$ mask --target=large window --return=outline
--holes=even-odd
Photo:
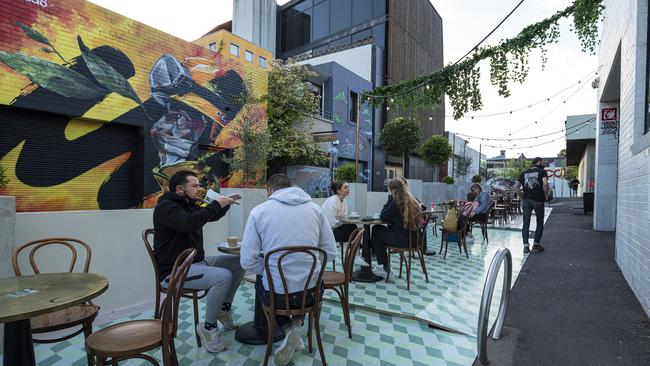
[[[344,32],[354,26],[360,25],[382,16],[386,15],[386,0],[305,0],[289,8],[282,10],[280,17],[281,26],[281,52],[288,52],[311,42],[316,41]]]

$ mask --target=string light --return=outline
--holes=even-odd
[[[508,141],[506,142],[515,141],[519,141],[524,140],[535,139],[539,137],[544,137],[556,134],[565,132],[565,128],[560,130],[540,135],[527,137],[517,138],[490,138],[475,136],[467,135],[460,133],[456,133],[456,135],[461,136],[467,138],[473,138],[478,139],[482,141]],[[580,127],[580,128],[584,127],[594,121],[596,117],[592,117],[584,121],[578,123],[570,128],[576,128]]]

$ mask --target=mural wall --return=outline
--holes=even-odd
[[[41,2],[0,0],[0,163],[6,170],[9,182],[0,194],[17,196],[17,211],[46,211],[153,207],[166,184],[166,177],[177,170],[187,168],[199,171],[203,184],[215,187],[230,187],[242,185],[241,174],[231,174],[222,159],[240,144],[235,129],[245,110],[257,114],[261,126],[265,123],[264,105],[254,103],[243,109],[244,101],[267,94],[266,71],[255,64],[248,64],[184,41],[88,2],[77,0],[50,0]]]

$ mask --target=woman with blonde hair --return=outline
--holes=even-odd
[[[418,224],[414,219],[422,210],[420,204],[410,195],[406,186],[403,181],[398,178],[392,180],[388,183],[389,197],[380,214],[380,219],[388,224],[387,227],[379,225],[375,225],[372,230],[371,242],[379,264],[383,265],[385,273],[389,272],[387,251],[386,246],[408,248],[409,242],[409,235],[412,244],[416,244]]]

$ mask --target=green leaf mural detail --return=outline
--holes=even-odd
[[[339,92],[334,99],[335,101],[340,102],[346,102],[346,100],[345,93],[343,91],[339,91]]]
[[[337,125],[341,125],[344,123],[339,115],[340,114],[335,113],[333,117],[333,122]]]
[[[83,42],[81,36],[78,36],[77,38],[81,53],[86,65],[91,73],[100,84],[109,91],[114,92],[132,100],[141,106],[142,106],[142,102],[135,92],[134,90],[125,77],[118,72],[110,65],[90,50]]]
[[[48,90],[68,98],[83,99],[99,98],[105,95],[105,91],[82,75],[62,65],[20,53],[15,53],[0,51],[0,61],[16,71],[26,76],[34,83]]]
[[[50,46],[52,48],[51,52],[49,49],[45,48],[41,49],[45,52],[50,53],[56,53],[67,65],[68,62],[54,47],[46,36],[39,32],[24,24],[20,22],[16,22],[15,24],[20,27],[27,36],[37,42]]]

